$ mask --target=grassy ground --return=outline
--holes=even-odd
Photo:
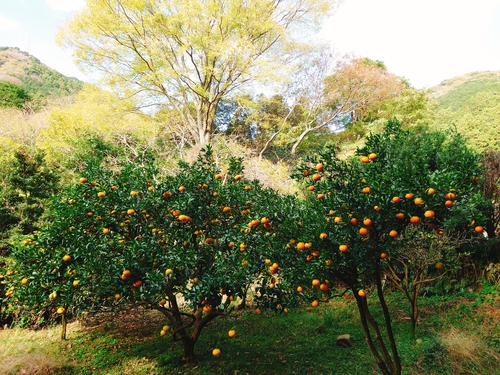
[[[259,315],[250,310],[236,313],[225,319],[215,320],[202,334],[196,348],[200,364],[195,367],[185,367],[179,361],[181,350],[180,345],[158,335],[164,323],[160,314],[151,311],[133,310],[116,317],[101,317],[91,322],[72,322],[69,326],[67,341],[59,341],[60,326],[38,331],[11,329],[0,331],[0,374],[68,374],[95,375],[132,374],[136,375],[165,374],[203,375],[214,374],[312,374],[347,374],[351,375],[377,374],[377,368],[367,348],[360,325],[355,304],[348,299],[337,299],[314,310],[293,309],[287,314],[276,314],[269,312]],[[415,341],[409,338],[409,323],[402,309],[404,305],[399,294],[391,294],[389,298],[400,355],[404,366],[403,374],[486,374],[500,375],[500,297],[498,287],[479,294],[467,293],[460,296],[421,298],[422,316]],[[351,348],[343,348],[336,345],[337,335],[349,333],[353,339]],[[220,348],[221,356],[213,357],[211,353],[213,348]],[[231,339],[226,333],[234,328],[238,333]]]

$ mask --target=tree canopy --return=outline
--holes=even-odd
[[[63,45],[73,48],[77,63],[91,71],[100,70],[104,82],[125,95],[141,95],[147,105],[163,104],[182,119],[184,143],[207,143],[210,139],[217,107],[221,99],[244,86],[258,80],[278,79],[280,70],[307,44],[300,41],[306,27],[318,25],[329,13],[334,2],[326,0],[255,0],[250,2],[242,0],[120,0],[87,0],[87,7],[75,16],[59,33],[59,40]]]

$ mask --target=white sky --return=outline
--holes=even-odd
[[[334,17],[326,23],[322,33],[337,46],[339,51],[350,52],[359,56],[383,61],[391,72],[404,77],[416,88],[432,87],[447,79],[470,72],[482,70],[500,70],[500,0],[344,0]],[[55,44],[54,37],[58,26],[70,17],[84,4],[84,0],[0,0],[0,46],[18,47],[36,57],[49,66],[68,76],[74,76],[86,80],[72,62],[70,52],[63,50]]]
[[[324,28],[325,35],[343,52],[352,52],[359,56],[383,61],[391,72],[408,79],[412,85],[418,88],[430,87],[439,84],[444,80],[470,72],[485,70],[500,70],[500,0],[345,0],[340,8]]]

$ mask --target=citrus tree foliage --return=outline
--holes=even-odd
[[[277,77],[276,70],[283,66],[300,46],[295,39],[297,28],[316,25],[328,15],[333,2],[325,0],[258,0],[254,1],[232,0],[228,1],[216,0],[205,1],[195,0],[87,0],[87,7],[73,18],[60,33],[60,39],[63,44],[74,49],[76,59],[84,68],[95,69],[103,73],[102,77],[111,87],[131,93],[137,93],[149,99],[147,103],[162,103],[172,111],[177,112],[183,122],[184,138],[191,142],[205,143],[210,140],[217,105],[223,97],[256,79],[262,80]]]
[[[398,239],[416,239],[424,232],[435,239],[452,230],[470,238],[481,238],[485,219],[478,208],[484,203],[480,193],[480,158],[465,147],[463,139],[458,136],[446,138],[442,133],[420,133],[403,131],[397,121],[390,121],[383,133],[368,136],[364,147],[359,149],[355,158],[341,161],[334,149],[329,149],[301,166],[296,176],[302,182],[306,198],[306,207],[301,213],[299,222],[284,241],[293,252],[277,251],[272,259],[280,265],[282,278],[294,281],[297,292],[292,298],[302,297],[317,306],[328,294],[335,282],[346,289],[351,289],[358,305],[361,321],[369,348],[384,374],[401,374],[401,367],[382,286],[383,271],[389,264],[400,270],[396,263],[404,256],[405,247]],[[371,313],[371,301],[374,296],[380,304],[387,337],[383,338],[383,331]],[[367,293],[367,286],[375,286],[373,293]],[[437,260],[442,254],[436,253]]]
[[[233,159],[228,172],[222,176],[216,168],[211,149],[207,149],[192,166],[181,162],[179,173],[162,181],[156,181],[153,164],[144,159],[144,165],[128,164],[118,174],[105,170],[97,164],[89,164],[79,182],[71,186],[54,204],[55,221],[20,245],[13,255],[16,262],[15,271],[9,281],[11,286],[6,295],[13,308],[36,312],[46,309],[65,315],[76,315],[84,311],[112,310],[132,305],[140,305],[156,309],[163,313],[168,323],[161,334],[171,334],[174,340],[182,340],[184,347],[183,359],[187,362],[195,362],[194,345],[204,326],[213,319],[230,311],[238,298],[245,298],[247,290],[266,267],[263,251],[268,249],[277,238],[273,234],[274,228],[287,219],[287,215],[281,212],[281,197],[272,190],[261,188],[257,182],[245,181],[241,174],[241,160]]]

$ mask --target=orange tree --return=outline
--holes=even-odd
[[[262,188],[257,182],[246,181],[242,176],[241,160],[232,159],[227,173],[222,174],[217,168],[211,149],[207,148],[193,164],[180,163],[180,172],[157,182],[152,163],[126,165],[118,173],[99,167],[98,163],[90,163],[78,183],[73,184],[54,204],[54,222],[17,247],[13,255],[16,262],[8,281],[9,287],[6,295],[13,309],[35,312],[46,311],[50,314],[62,316],[64,337],[66,316],[73,316],[85,311],[107,311],[133,305],[140,305],[162,311],[167,322],[160,333],[183,343],[183,360],[187,363],[196,362],[195,344],[204,327],[212,320],[231,311],[238,297],[244,298],[249,287],[262,277],[267,277],[267,267],[264,255],[259,252],[276,241],[275,231],[283,215],[276,215],[282,198],[274,191]]]
[[[400,253],[397,239],[403,236],[417,236],[422,232],[430,232],[436,237],[451,229],[471,238],[480,237],[484,218],[478,209],[484,202],[479,192],[480,158],[466,147],[459,136],[448,137],[439,133],[403,131],[396,120],[388,122],[384,133],[367,136],[365,147],[358,150],[356,158],[341,160],[334,149],[329,149],[301,165],[295,176],[303,184],[306,196],[306,206],[294,231],[286,234],[287,250],[277,251],[273,256],[280,262],[281,276],[295,282],[295,296],[310,300],[313,307],[329,296],[334,280],[352,291],[357,304],[366,341],[383,374],[401,374],[401,365],[382,283],[383,272],[387,264]],[[378,321],[372,313],[374,306],[369,304],[372,285],[374,295],[380,302],[382,321]],[[386,327],[382,331],[380,322]]]

